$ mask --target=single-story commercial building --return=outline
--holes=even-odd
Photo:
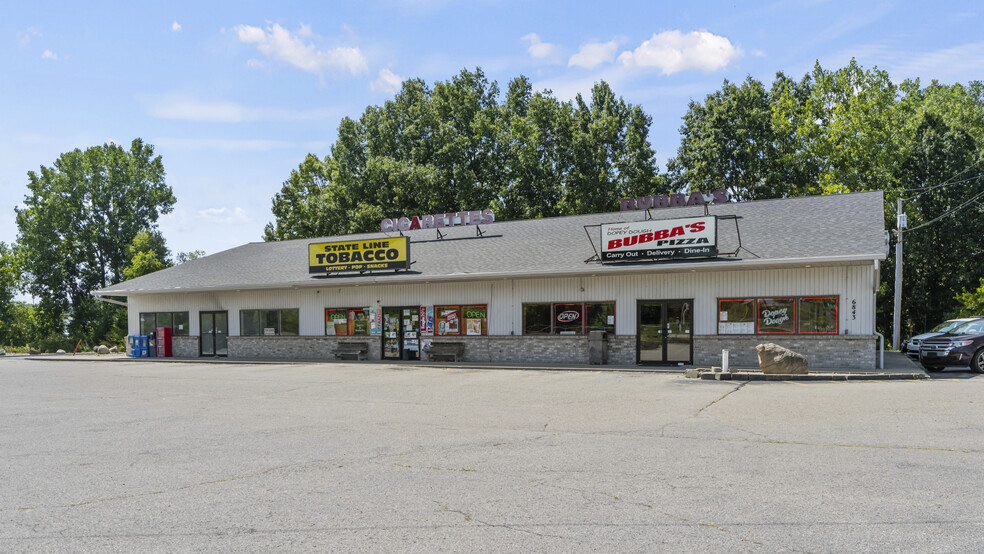
[[[503,363],[589,363],[589,331],[607,332],[607,361],[612,364],[719,365],[722,349],[729,349],[731,366],[756,366],[755,344],[772,341],[807,355],[812,367],[876,367],[875,298],[879,283],[879,264],[887,255],[882,191],[732,203],[721,190],[703,194],[640,197],[622,201],[622,211],[496,223],[490,210],[402,217],[381,221],[380,232],[302,240],[250,243],[93,292],[99,299],[126,297],[130,334],[149,334],[157,327],[171,327],[175,357],[226,356],[231,358],[334,359],[343,351],[359,350],[374,360],[427,359],[432,352],[456,352],[463,361]]]

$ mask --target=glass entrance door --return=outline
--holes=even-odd
[[[692,300],[639,300],[637,307],[637,364],[688,364],[692,363],[693,307]]]
[[[228,356],[228,317],[227,312],[200,312],[200,356]]]
[[[383,336],[382,355],[383,359],[392,359],[415,360],[419,359],[420,342],[419,337],[419,307],[384,307],[382,311],[383,315]]]

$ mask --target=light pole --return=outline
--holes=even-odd
[[[893,331],[893,350],[898,351],[899,349],[901,318],[901,296],[903,268],[902,254],[903,242],[903,230],[907,225],[907,219],[906,215],[902,210],[902,199],[901,196],[897,199],[897,219],[896,242],[896,260],[894,310]]]

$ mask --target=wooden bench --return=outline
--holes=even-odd
[[[436,361],[440,357],[449,357],[450,361],[457,362],[463,356],[465,347],[464,343],[456,342],[434,342],[426,351],[428,355],[428,359]]]
[[[335,353],[336,357],[342,359],[346,359],[363,360],[367,359],[368,347],[368,343],[364,342],[339,342],[336,348]]]

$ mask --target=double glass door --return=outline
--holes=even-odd
[[[693,300],[639,300],[637,308],[637,363],[654,365],[663,364],[692,364],[693,308]]]
[[[228,315],[226,311],[216,312],[200,312],[200,356],[228,356]]]
[[[415,360],[419,359],[420,343],[420,309],[416,307],[384,307],[382,311],[383,319],[383,342],[382,355],[383,359],[392,359]]]

